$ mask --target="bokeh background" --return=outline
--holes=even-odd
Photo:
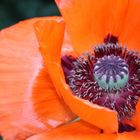
[[[60,14],[56,5],[54,1],[55,0],[0,0],[0,29],[2,29],[12,25],[18,22],[19,21],[30,18],[34,17],[47,16],[60,15]],[[0,137],[0,140],[2,140],[2,137]]]
[[[9,26],[14,24],[21,20],[23,20],[29,18],[35,17],[44,16],[61,15],[60,14],[58,10],[54,1],[55,0],[0,0],[0,29],[2,29]]]

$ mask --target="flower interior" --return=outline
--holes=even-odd
[[[120,123],[125,119],[130,119],[134,113],[137,102],[140,95],[140,58],[137,52],[130,51],[125,47],[124,47],[118,43],[118,38],[112,35],[108,34],[104,39],[104,43],[97,45],[89,52],[84,53],[80,56],[76,58],[76,57],[66,55],[62,57],[62,66],[65,76],[67,84],[69,85],[74,95],[78,97],[89,101],[94,104],[95,104],[114,110],[118,113],[118,119]]]

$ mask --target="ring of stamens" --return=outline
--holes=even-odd
[[[66,80],[72,90],[74,95],[86,100],[88,100],[93,103],[109,108],[118,112],[118,116],[119,122],[126,118],[129,119],[134,113],[136,104],[140,95],[140,59],[138,54],[134,52],[130,51],[123,47],[117,44],[111,43],[107,43],[99,45],[94,48],[94,52],[87,53],[77,58],[66,56],[62,58],[62,64],[65,75]],[[113,62],[112,68],[108,66]],[[105,74],[106,77],[103,81],[102,79]],[[67,61],[67,64],[63,63]],[[116,78],[118,74],[119,78]],[[105,62],[108,61],[108,64]]]

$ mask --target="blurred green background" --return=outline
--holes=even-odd
[[[16,23],[21,20],[23,20],[29,18],[41,16],[60,15],[59,11],[58,10],[54,1],[55,0],[1,0],[0,5],[0,29],[4,28]]]

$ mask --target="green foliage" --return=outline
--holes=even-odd
[[[21,20],[27,19],[28,18],[44,16],[60,15],[60,14],[54,2],[54,0],[1,0],[0,7],[0,29],[4,28],[13,24]]]

